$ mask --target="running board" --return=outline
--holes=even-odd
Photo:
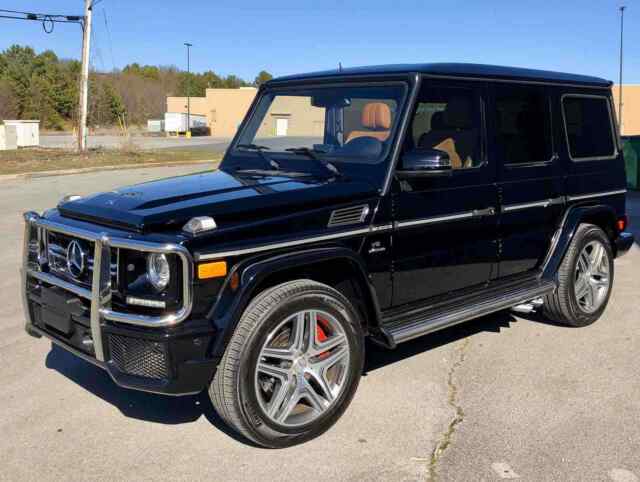
[[[394,316],[395,321],[384,325],[384,331],[392,345],[394,345],[476,318],[498,311],[507,309],[533,299],[538,298],[553,291],[556,287],[555,282],[546,280],[542,281],[537,281],[521,284],[516,288],[504,290],[489,296],[479,294],[475,300],[468,300],[463,304],[442,306],[419,313],[407,313],[407,317]]]

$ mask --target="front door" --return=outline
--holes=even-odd
[[[501,278],[535,272],[539,269],[550,247],[552,237],[563,211],[564,182],[562,165],[559,161],[554,147],[552,113],[551,87],[528,85],[515,85],[493,84],[489,87],[492,99],[488,117],[490,128],[490,157],[497,166],[499,195],[502,201],[500,219],[500,250],[498,276]]]
[[[414,149],[437,149],[447,152],[451,160],[453,169],[450,176],[395,179],[393,186],[393,200],[395,227],[393,238],[393,305],[397,306],[425,300],[453,296],[468,288],[481,286],[490,280],[497,256],[497,194],[494,167],[487,159],[484,127],[485,88],[482,82],[435,82],[426,79],[422,85],[412,122],[405,144],[405,152]]]

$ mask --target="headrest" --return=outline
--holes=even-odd
[[[373,130],[388,130],[391,126],[391,112],[389,107],[387,104],[379,102],[366,103],[362,111],[362,115],[361,120],[363,127]]]
[[[444,115],[443,111],[438,111],[433,114],[431,118],[431,130],[441,130],[445,129],[445,126]]]
[[[448,102],[444,112],[444,120],[447,127],[458,129],[467,129],[471,128],[473,123],[472,121],[471,106],[469,100],[463,97],[454,97]]]

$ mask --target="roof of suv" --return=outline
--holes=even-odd
[[[513,67],[463,63],[423,63],[421,64],[400,64],[354,67],[285,76],[276,78],[272,82],[305,80],[332,77],[356,75],[360,76],[392,74],[399,74],[415,72],[441,76],[498,79],[502,80],[531,81],[550,83],[576,84],[588,86],[607,87],[611,86],[612,82],[602,78],[581,75]]]

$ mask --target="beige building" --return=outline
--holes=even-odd
[[[623,136],[640,136],[640,84],[623,84],[622,99],[623,103],[622,110],[622,124],[621,132]],[[619,98],[619,86],[615,85],[612,90],[616,112],[618,116]]]
[[[249,87],[236,89],[206,89],[206,97],[191,97],[191,113],[206,116],[211,135],[218,137],[232,137],[243,119],[257,92],[257,88]],[[307,98],[288,97],[278,99],[271,107],[269,113],[259,131],[259,137],[267,137],[283,135],[296,136],[321,136],[324,128],[323,110],[310,107]],[[622,136],[640,135],[640,84],[625,84],[623,90],[623,103]],[[187,112],[187,97],[167,97],[167,112]],[[619,88],[616,84],[613,88],[614,103],[617,116]]]
[[[190,110],[192,114],[206,116],[208,126],[210,130],[210,135],[218,137],[232,137],[243,119],[257,92],[257,88],[249,87],[244,87],[237,89],[206,89],[206,97],[190,97]],[[187,97],[167,97],[167,112],[182,113],[187,113]]]
[[[206,89],[206,97],[190,97],[191,114],[206,116],[211,135],[218,137],[232,137],[238,128],[257,93],[257,89],[252,87],[244,87],[237,89]],[[297,136],[322,137],[324,130],[324,109],[311,106],[308,97],[289,97],[278,97],[270,107],[266,117],[258,132],[258,137]],[[187,113],[187,97],[167,97],[167,112],[180,113]]]

